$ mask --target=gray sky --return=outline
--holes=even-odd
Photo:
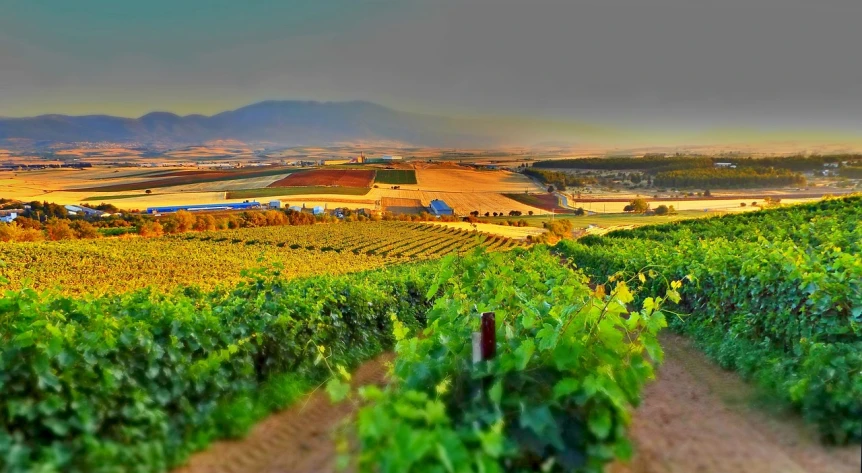
[[[862,36],[858,33],[862,0],[567,0],[330,0],[279,2],[210,0],[121,2],[105,0],[0,0],[0,115],[17,116],[44,113],[107,113],[134,116],[153,110],[211,113],[265,99],[368,100],[405,110],[453,115],[503,115],[530,118],[556,118],[630,126],[804,128],[855,130],[862,124]]]

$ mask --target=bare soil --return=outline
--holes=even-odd
[[[755,390],[736,375],[713,364],[684,338],[669,333],[663,337],[666,358],[658,373],[657,380],[646,389],[644,401],[634,415],[631,433],[637,452],[630,463],[614,463],[607,468],[608,473],[840,473],[862,471],[860,446],[828,447],[820,443],[813,432],[796,414],[765,405]],[[218,442],[206,451],[193,456],[189,464],[172,473],[280,473],[335,472],[332,432],[353,410],[349,404],[331,405],[323,392],[317,392],[292,408],[272,416],[254,428],[250,435],[242,441]],[[355,383],[366,384],[384,381],[386,357],[362,365],[354,377]]]
[[[353,410],[353,405],[348,402],[332,405],[326,393],[319,390],[285,411],[273,415],[256,426],[246,438],[238,441],[223,441],[215,443],[207,450],[194,455],[186,466],[177,469],[172,473],[319,473],[335,471],[335,454],[332,436],[341,421],[349,416]],[[362,365],[353,375],[353,382],[357,386],[384,382],[387,361],[391,360],[391,355],[385,355]]]
[[[803,423],[797,414],[781,410],[758,395],[756,390],[733,373],[722,369],[710,361],[685,338],[667,333],[661,341],[667,358],[659,371],[657,381],[647,387],[643,404],[635,412],[631,433],[636,445],[636,455],[629,465],[615,464],[608,469],[608,473],[711,473],[740,472],[763,473],[841,473],[862,471],[859,446],[829,447],[820,443],[812,429]]]

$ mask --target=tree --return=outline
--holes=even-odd
[[[98,238],[100,235],[96,227],[86,221],[82,220],[77,220],[71,223],[71,227],[74,232],[76,237],[80,239],[87,239]]]
[[[630,201],[631,210],[630,211],[638,213],[642,213],[646,212],[649,208],[649,203],[645,199],[641,198],[637,198]]]
[[[586,211],[582,207],[578,207],[574,212],[576,216],[582,216],[586,215]]]
[[[490,216],[490,212],[486,212],[484,215],[485,217],[489,217]]]
[[[75,233],[69,224],[69,220],[55,218],[48,221],[45,227],[46,233],[48,240],[54,241],[75,239]]]
[[[141,223],[138,227],[138,234],[143,237],[158,237],[163,235],[164,231],[163,227],[159,222],[155,221]]]
[[[660,205],[654,209],[655,215],[663,216],[668,214],[669,210],[668,206],[664,205]]]
[[[146,195],[147,193],[148,195],[152,193],[152,190],[148,189],[146,189],[145,191]]]
[[[555,189],[553,185],[549,185],[547,189],[548,194],[549,193],[553,193]]]
[[[704,193],[704,197],[711,197],[712,195],[710,191],[710,190],[706,189]]]
[[[531,216],[533,216],[534,213],[531,209],[529,212],[528,210],[528,215]]]

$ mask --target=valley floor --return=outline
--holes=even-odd
[[[643,404],[635,413],[631,433],[637,453],[629,464],[611,464],[607,473],[839,473],[860,471],[860,446],[834,448],[822,445],[796,414],[778,411],[762,404],[753,388],[739,378],[737,374],[723,370],[708,360],[683,337],[667,333],[662,339],[666,358],[658,373],[658,379],[647,387]],[[272,416],[254,428],[245,440],[214,443],[207,451],[194,455],[188,464],[173,473],[289,473],[334,472],[334,450],[331,434],[351,411],[350,403],[332,406],[324,392],[318,391],[289,409]],[[378,383],[384,380],[386,356],[367,363],[358,370],[354,379],[359,384]]]

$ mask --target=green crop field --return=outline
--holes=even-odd
[[[257,198],[288,195],[310,195],[321,194],[350,195],[359,196],[367,194],[370,190],[369,188],[358,187],[314,186],[303,186],[301,187],[275,187],[235,190],[226,192],[226,199],[238,199]]]
[[[414,170],[377,170],[376,172],[375,183],[382,184],[417,184],[416,174]]]

